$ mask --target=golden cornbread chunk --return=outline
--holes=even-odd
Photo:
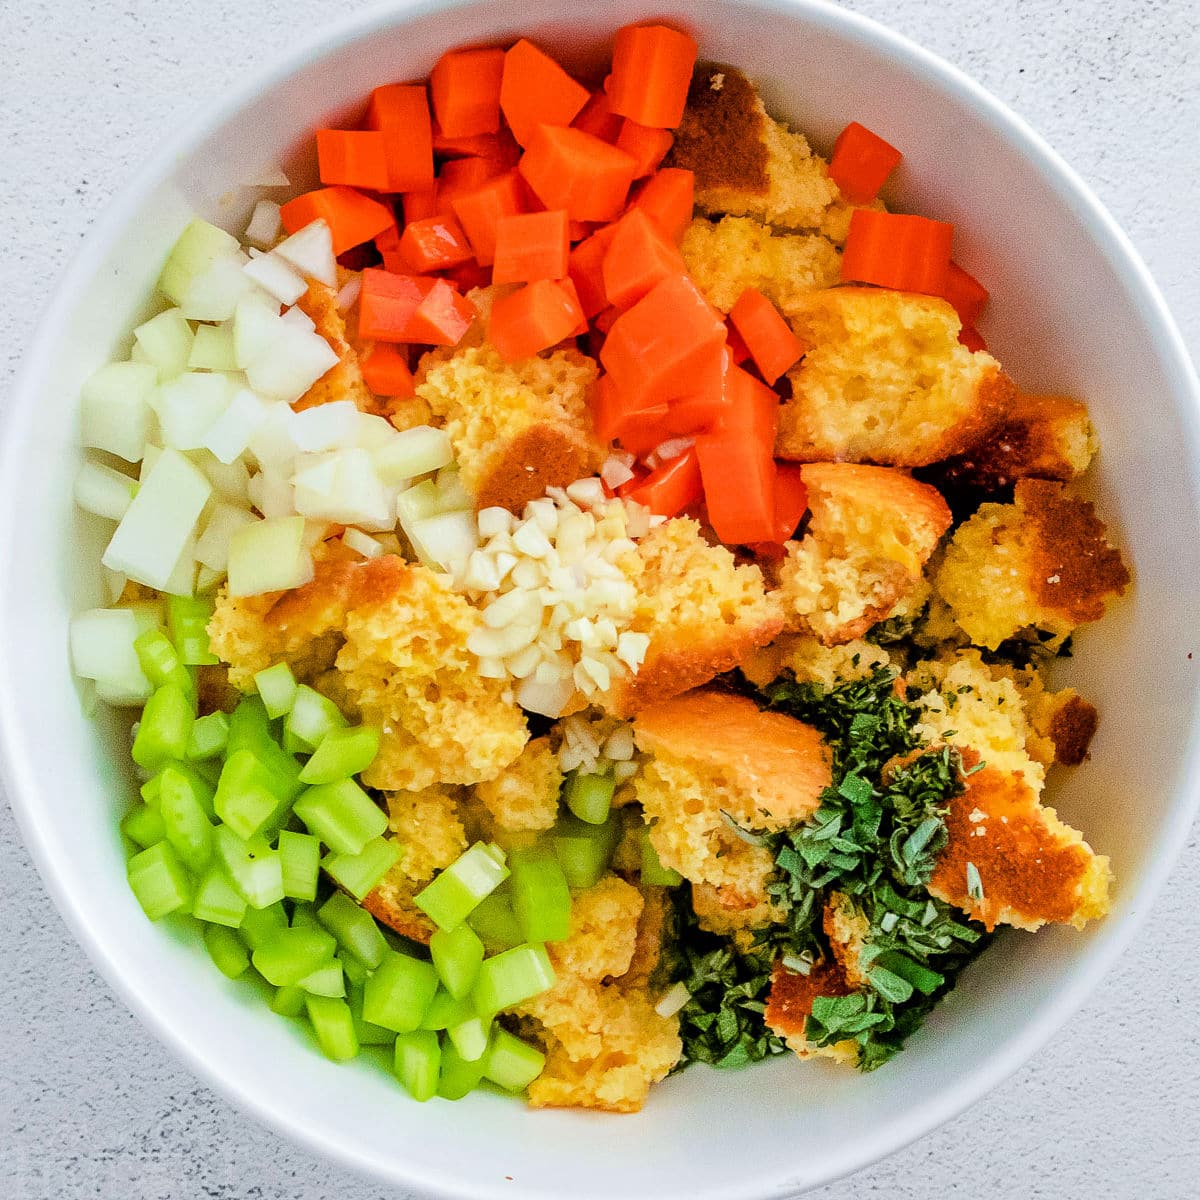
[[[358,353],[347,337],[346,319],[337,306],[337,290],[315,280],[309,280],[307,290],[296,304],[314,323],[315,329],[329,344],[338,357],[338,362],[314,383],[304,395],[294,402],[292,407],[298,411],[337,401],[351,401],[363,412],[381,415],[386,411],[368,389],[363,380]]]
[[[605,458],[606,448],[595,438],[587,398],[599,374],[596,361],[570,348],[510,365],[489,343],[462,349],[448,357],[436,352],[423,360],[416,394],[444,424],[451,439],[464,486],[475,498],[478,510],[496,505],[519,513],[528,501],[543,496],[548,486],[564,487],[578,479],[595,473]]]
[[[418,792],[392,792],[385,796],[389,817],[389,838],[400,844],[403,850],[399,860],[362,902],[362,906],[380,921],[405,937],[426,944],[437,927],[413,902],[413,897],[431,881],[437,871],[449,866],[467,849],[468,841],[461,815],[458,790],[434,786]]]
[[[850,460],[905,467],[923,466],[970,449],[997,423],[1016,390],[990,353],[970,351],[957,340],[961,322],[952,307],[942,299],[882,289],[843,287],[800,295],[785,313],[808,352],[789,373],[793,396],[782,405],[776,452],[782,457],[802,461]]]
[[[446,577],[391,555],[360,563],[321,561],[310,584],[279,596],[234,599],[221,590],[209,631],[215,653],[231,664],[230,679],[248,689],[256,672],[276,661],[288,661],[301,678],[309,679],[332,667],[337,674],[322,685],[350,715],[382,728],[380,752],[362,777],[368,785],[386,790],[419,790],[435,784],[471,784],[492,778],[519,756],[529,736],[524,716],[509,694],[505,681],[482,678],[466,641],[482,619],[478,610],[452,589]]]
[[[737,564],[730,550],[704,541],[697,521],[677,517],[658,526],[639,542],[636,556],[631,556],[629,575],[638,593],[629,630],[650,637],[648,651],[636,674],[616,681],[601,701],[606,711],[624,718],[651,704],[683,693],[738,665],[751,651],[770,642],[783,628],[783,616],[777,600],[768,593],[759,567]]]
[[[492,779],[479,783],[474,790],[474,796],[488,811],[501,829],[512,832],[538,831],[550,828],[557,818],[563,774],[548,737],[541,737],[529,742],[520,756]]]
[[[807,974],[791,970],[780,961],[775,962],[764,1016],[766,1024],[801,1060],[816,1057],[827,1057],[846,1064],[853,1064],[858,1058],[858,1044],[851,1038],[820,1048],[806,1040],[806,1025],[816,999],[820,997],[838,997],[848,995],[856,989],[847,981],[844,969],[836,957],[811,966]]]
[[[685,232],[680,248],[691,277],[714,306],[727,314],[746,288],[755,288],[785,312],[797,303],[800,296],[814,290],[834,286],[840,278],[840,255],[831,240],[819,234],[779,233],[755,218],[728,216],[714,222],[697,217]]]
[[[1050,646],[1060,643],[1079,625],[1100,619],[1110,598],[1123,594],[1131,578],[1118,550],[1109,543],[1105,525],[1096,516],[1092,503],[1070,496],[1061,483],[1027,478],[1016,483],[1013,504],[985,504],[954,532],[935,577],[935,588],[973,644],[991,649],[1017,634],[1031,629],[1050,635]]]
[[[749,215],[785,229],[821,230],[839,242],[844,241],[852,210],[829,175],[826,162],[813,152],[805,138],[769,116],[754,86],[740,70],[723,64],[700,64],[694,74],[684,115],[664,165],[691,170],[695,175],[695,203],[701,211],[712,214]]]
[[[757,687],[765,687],[787,670],[792,672],[798,682],[817,682],[830,689],[846,681],[868,678],[877,668],[891,666],[891,655],[883,647],[858,639],[827,647],[811,635],[786,634],[769,646],[757,651],[743,662],[740,669],[749,681]]]
[[[787,557],[780,569],[780,595],[788,623],[829,645],[850,641],[894,614],[898,606],[919,607],[927,591],[922,570],[951,522],[951,513],[938,490],[897,470],[849,463],[812,463],[801,467],[811,515],[804,538],[787,543]]]

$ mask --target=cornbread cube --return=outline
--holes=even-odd
[[[492,779],[480,783],[475,787],[474,796],[488,811],[500,829],[512,832],[540,831],[550,828],[557,818],[563,774],[548,737],[540,737],[529,742],[520,756]]]
[[[338,361],[292,405],[298,411],[337,401],[350,400],[363,412],[379,415],[386,415],[380,403],[370,392],[363,381],[358,352],[348,339],[346,319],[337,307],[337,290],[316,280],[309,280],[306,292],[296,304],[314,323],[315,330],[327,341],[338,357]]]
[[[851,1038],[823,1047],[813,1046],[805,1036],[807,1018],[811,1015],[814,1000],[820,997],[836,997],[848,995],[856,989],[849,984],[841,964],[835,957],[813,966],[806,975],[788,969],[781,960],[775,962],[764,1016],[766,1024],[801,1060],[816,1057],[827,1057],[841,1063],[852,1064],[858,1060],[858,1044]]]
[[[754,686],[765,687],[786,670],[792,672],[798,682],[817,682],[830,689],[842,682],[868,678],[877,668],[892,666],[891,654],[883,647],[858,639],[827,647],[811,635],[787,634],[745,659],[739,669]]]

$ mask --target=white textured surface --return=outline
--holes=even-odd
[[[15,1200],[96,1197],[106,1200],[325,1200],[348,1195],[367,1200],[393,1196],[308,1155],[252,1124],[181,1070],[114,999],[51,909],[4,804],[0,819],[0,1193]],[[1200,842],[1194,835],[1138,946],[1050,1047],[966,1115],[891,1159],[814,1195],[830,1200],[887,1196],[896,1200],[1093,1197],[1185,1200],[1200,1188],[1200,1038],[1195,1017],[1200,971]],[[0,321],[0,397],[4,394],[48,284],[108,197],[173,124],[240,75],[288,49],[294,29],[308,29],[331,10],[316,0],[208,0],[195,7],[131,0],[123,4],[0,0],[0,104],[7,152],[0,180],[0,224],[6,239]],[[1200,41],[1195,0],[907,0],[859,0],[850,7],[884,20],[967,70],[1031,121],[1098,191],[1149,262],[1194,352],[1200,352],[1200,225],[1196,215],[1200,130]]]

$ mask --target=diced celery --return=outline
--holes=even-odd
[[[320,844],[318,839],[311,835],[286,830],[280,833],[278,843],[285,896],[299,900],[312,901],[316,898],[320,865]]]
[[[393,1066],[397,1077],[413,1099],[424,1103],[437,1094],[440,1075],[441,1051],[438,1035],[431,1031],[418,1030],[396,1036]]]
[[[358,775],[373,761],[378,751],[380,739],[380,729],[370,726],[359,726],[329,730],[299,775],[302,782],[315,785],[332,783]]]
[[[484,1060],[484,1077],[506,1090],[513,1092],[523,1091],[535,1079],[540,1075],[545,1065],[545,1055],[534,1046],[516,1037],[500,1026],[494,1026]]]
[[[309,993],[322,996],[339,998],[346,996],[345,980],[341,964],[335,960],[322,966],[299,981],[297,985]]]
[[[348,722],[334,703],[307,685],[302,684],[298,687],[292,708],[285,722],[285,731],[293,737],[298,745],[310,751],[315,751],[324,737],[333,729],[344,727]]]
[[[368,842],[360,854],[354,855],[331,853],[322,860],[322,866],[332,879],[359,901],[366,897],[400,858],[403,849],[399,843],[384,837],[377,837]]]
[[[171,682],[177,684],[187,693],[193,690],[191,675],[181,661],[174,645],[163,630],[156,627],[144,631],[135,639],[134,648],[143,671],[157,688]]]
[[[621,835],[621,823],[618,814],[612,812],[603,824],[595,825],[584,822],[571,813],[562,813],[550,834],[555,852],[569,886],[573,889],[592,887],[608,869]]]
[[[303,988],[297,985],[277,988],[269,1006],[273,1012],[286,1017],[297,1017],[305,1011],[305,1005],[307,994]]]
[[[570,811],[582,821],[599,826],[607,819],[615,789],[615,780],[611,774],[583,774],[576,771],[569,774],[563,784],[562,799]]]
[[[185,907],[191,899],[191,885],[186,871],[168,842],[163,841],[155,844],[130,858],[127,865],[128,882],[138,901],[149,918],[153,921]]]
[[[477,1087],[483,1076],[483,1056],[470,1063],[462,1057],[452,1042],[447,1039],[441,1044],[441,1059],[437,1095],[447,1100],[459,1100]]]
[[[307,994],[305,1000],[306,1009],[322,1050],[327,1057],[335,1061],[346,1061],[357,1056],[359,1049],[352,1012],[344,999],[340,999]]]
[[[253,951],[252,961],[256,969],[271,985],[282,986],[296,984],[332,959],[336,949],[336,942],[332,936],[320,928],[291,928],[275,932]]]
[[[235,931],[221,924],[210,924],[205,926],[203,935],[205,944],[214,962],[222,973],[231,979],[239,978],[249,966],[249,956],[243,942]]]
[[[414,898],[414,903],[442,929],[453,929],[468,917],[478,903],[508,877],[509,869],[498,862],[483,843],[475,843],[419,893]]]
[[[139,790],[143,800],[149,806],[157,810],[161,786],[160,774],[155,774],[145,781]]]
[[[261,909],[248,908],[244,916],[238,932],[242,939],[252,951],[277,932],[288,927],[287,915],[281,903],[277,902]],[[218,844],[221,835],[218,831]]]
[[[466,1020],[447,1028],[447,1035],[454,1047],[465,1062],[476,1062],[482,1060],[488,1046],[489,1028],[478,1016],[472,1016]]]
[[[278,821],[286,813],[290,797],[280,789],[278,778],[252,750],[236,750],[226,758],[217,787],[214,802],[216,814],[240,837],[247,840]]]
[[[342,963],[348,982],[361,988],[364,984],[370,972],[354,955],[344,952],[339,952],[339,958]]]
[[[296,801],[293,810],[311,832],[320,837],[331,849],[340,854],[359,855],[368,842],[382,835],[388,828],[387,816],[354,780],[346,779],[332,784],[316,785],[305,790]]]
[[[556,942],[569,937],[571,920],[571,897],[567,881],[559,862],[547,848],[538,847],[530,850],[516,851],[510,856],[512,908],[524,935],[524,940],[530,942]]]
[[[464,922],[451,931],[440,930],[434,932],[429,943],[432,960],[444,987],[454,998],[461,999],[469,995],[484,957],[484,945],[477,933]]]
[[[293,755],[280,746],[273,735],[270,720],[260,699],[254,696],[243,699],[232,714],[226,754],[232,755],[239,750],[248,749],[269,769],[275,780],[273,787],[282,797],[292,800],[304,789],[299,779],[300,765]]]
[[[122,821],[120,827],[122,833],[142,848],[147,848],[154,844],[163,840],[166,836],[164,824],[158,810],[146,804],[138,804]]]
[[[168,684],[156,689],[146,704],[132,748],[132,757],[137,764],[152,772],[171,759],[182,759],[185,755],[194,718],[191,698],[176,684]]]
[[[213,828],[209,818],[209,806],[205,801],[211,801],[211,793],[200,779],[174,765],[167,765],[160,774],[158,810],[163,822],[167,838],[185,865],[195,873],[201,873],[207,866],[213,854]]]
[[[520,944],[523,938],[508,895],[497,892],[483,899],[472,912],[466,922],[480,937],[489,949],[506,949]]]
[[[273,719],[286,715],[290,710],[295,699],[298,684],[287,662],[281,662],[255,674],[254,681],[268,716]]]
[[[658,854],[649,837],[649,828],[639,831],[641,858],[641,882],[648,886],[675,887],[682,883],[683,877],[675,870],[664,866],[660,860]]]
[[[215,601],[210,597],[169,596],[167,603],[167,619],[168,631],[182,662],[190,666],[212,665],[221,661],[211,652],[208,626],[214,613]]]
[[[218,826],[215,834],[217,855],[237,890],[252,908],[261,909],[277,903],[284,895],[281,857],[278,850],[273,850],[264,844],[260,846],[249,843],[238,837],[227,825]]]
[[[291,928],[303,928],[322,929],[323,927],[318,919],[316,910],[312,903],[300,902],[294,905],[291,922]]]
[[[391,1045],[397,1036],[395,1032],[366,1021],[362,1017],[363,983],[353,981],[347,972],[346,977],[347,998],[355,1023],[356,1033],[360,1046],[375,1045]],[[349,958],[341,961],[344,970],[347,961],[355,961]]]
[[[194,761],[214,758],[224,753],[227,744],[229,727],[229,717],[225,712],[215,711],[197,719],[193,724],[186,753],[187,758]]]
[[[193,900],[192,911],[197,918],[203,921],[235,929],[241,925],[247,909],[245,900],[235,887],[221,864],[213,863],[201,878]]]
[[[422,1029],[442,1031],[461,1024],[474,1016],[478,1015],[470,998],[455,999],[444,987],[440,987],[430,1003],[420,1025]]]
[[[388,948],[386,940],[372,916],[342,893],[336,891],[317,911],[318,920],[336,939],[343,949],[353,955],[369,969],[378,968]]]
[[[205,784],[211,805],[223,766],[222,758],[196,759],[186,764],[175,764],[186,768]],[[215,816],[215,810],[211,815]]]
[[[377,968],[367,979],[364,986],[363,1019],[399,1033],[419,1028],[438,987],[437,976],[432,964],[393,950],[388,950]]]
[[[556,976],[543,945],[524,944],[484,960],[473,993],[475,1008],[482,1015],[492,1015],[539,994],[554,985]]]

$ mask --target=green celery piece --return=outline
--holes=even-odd
[[[210,865],[198,884],[192,904],[192,914],[202,921],[234,929],[240,928],[248,906],[245,900],[235,887],[221,864],[215,862]]]
[[[291,928],[299,928],[322,929],[323,927],[318,919],[316,910],[312,903],[306,902],[300,902],[295,905],[292,915]]]
[[[307,784],[329,784],[358,775],[369,766],[379,752],[380,730],[372,725],[330,729],[300,773],[300,780]]]
[[[239,749],[226,758],[216,790],[214,805],[217,815],[240,837],[248,839],[276,824],[286,812],[289,801],[287,794],[280,791],[277,777],[255,753],[248,749]]]
[[[336,853],[354,855],[360,854],[368,842],[382,835],[388,829],[388,818],[363,789],[351,779],[344,779],[336,783],[317,785],[306,789],[295,802],[293,810],[311,832],[315,834]]]
[[[285,661],[258,672],[254,677],[255,684],[268,716],[273,719],[285,716],[289,713],[295,700],[298,685],[290,667]]]
[[[158,804],[160,785],[159,774],[151,775],[141,786],[139,792],[144,802],[150,807],[156,809]]]
[[[298,1017],[305,1011],[305,1003],[308,995],[303,988],[296,984],[276,989],[269,1006],[273,1012],[286,1017]]]
[[[165,763],[173,759],[184,759],[194,718],[191,699],[178,684],[168,683],[156,689],[145,706],[132,747],[132,757],[137,764],[148,771],[155,771]]]
[[[394,1055],[394,1071],[400,1082],[415,1100],[425,1102],[437,1094],[440,1075],[441,1049],[437,1033],[423,1030],[417,1030],[396,1036]]]
[[[190,901],[192,889],[188,874],[169,843],[164,840],[138,853],[127,862],[128,881],[140,905],[151,920],[155,920],[186,907]]]
[[[336,948],[335,939],[325,931],[317,928],[290,928],[278,931],[264,940],[252,954],[253,965],[268,982],[276,986],[285,986],[297,984],[333,958]]]
[[[526,942],[555,942],[565,940],[570,934],[571,898],[565,874],[557,859],[548,849],[540,846],[528,850],[514,851],[510,857],[512,906]]]
[[[256,949],[277,932],[288,927],[287,915],[280,901],[260,909],[248,908],[239,927],[239,934],[250,950]]]
[[[388,950],[377,968],[368,977],[364,986],[363,1019],[398,1033],[408,1032],[419,1027],[437,990],[438,980],[432,964],[394,950]]]
[[[437,1095],[447,1100],[459,1100],[477,1087],[483,1077],[483,1055],[473,1062],[469,1062],[463,1058],[450,1040],[446,1038],[441,1045],[441,1061],[437,1091]]]
[[[120,827],[122,833],[143,849],[163,840],[166,835],[164,824],[158,810],[140,802],[122,821]]]
[[[343,949],[355,957],[369,969],[374,970],[380,965],[388,948],[387,942],[371,914],[357,905],[343,893],[335,892],[317,911],[317,919],[332,934]]]
[[[430,951],[434,966],[445,989],[456,999],[463,999],[469,995],[484,957],[484,945],[479,936],[466,922],[449,931],[437,929],[430,939]]]
[[[285,721],[285,731],[301,746],[311,752],[317,749],[322,739],[333,729],[344,727],[348,722],[334,703],[307,685],[302,684],[298,687],[291,710]]]
[[[360,987],[364,985],[370,972],[355,955],[340,950],[338,956],[342,964],[346,977],[350,984]]]
[[[251,750],[276,779],[275,789],[289,800],[296,798],[304,786],[299,780],[300,764],[294,756],[283,748],[276,739],[271,722],[259,696],[248,696],[241,701],[231,716],[226,755],[245,749]]]
[[[368,842],[360,854],[350,855],[331,853],[322,860],[322,865],[331,878],[360,902],[373,889],[399,859],[403,848],[394,841],[380,836]]]
[[[248,968],[250,960],[245,946],[236,931],[220,924],[207,924],[204,929],[203,936],[206,947],[219,970],[228,978],[236,979],[243,975]]]
[[[345,979],[341,964],[336,959],[316,969],[296,984],[310,994],[338,998],[346,996]]]
[[[285,830],[279,834],[278,844],[283,878],[284,895],[289,898],[306,901],[316,900],[320,866],[320,840],[313,835]]]
[[[489,949],[508,949],[520,944],[523,939],[520,927],[513,912],[509,895],[498,891],[486,897],[475,907],[465,923],[473,929]]]
[[[225,712],[216,711],[199,718],[193,724],[186,753],[187,759],[193,761],[214,758],[224,753],[227,744],[230,720]]]
[[[264,842],[250,843],[240,838],[226,825],[217,826],[215,835],[217,855],[237,890],[252,908],[263,909],[283,899],[284,894],[281,857],[278,850],[272,850]]]
[[[569,887],[573,889],[589,888],[607,872],[621,835],[621,822],[618,813],[612,812],[603,824],[590,824],[582,821],[571,812],[563,812],[549,834],[550,840]]]
[[[545,1055],[534,1046],[518,1038],[500,1026],[494,1026],[489,1044],[484,1058],[484,1077],[506,1090],[514,1093],[523,1091],[542,1071],[545,1065]]]
[[[142,671],[154,686],[159,687],[171,682],[179,685],[184,692],[190,694],[194,690],[192,678],[186,667],[182,662],[172,642],[160,628],[154,627],[141,632],[133,643]]]
[[[192,778],[174,765],[167,765],[160,774],[160,790],[158,810],[168,839],[183,863],[192,871],[198,874],[205,870],[213,855],[214,835],[207,809],[201,798],[207,791],[198,794],[199,788]]]
[[[473,1016],[478,1015],[470,998],[456,999],[443,987],[439,987],[428,1007],[419,1027],[427,1030],[444,1031],[453,1026],[459,1025]]]
[[[168,631],[182,662],[189,666],[212,665],[219,663],[219,658],[211,651],[208,627],[215,609],[215,603],[212,597],[189,597],[173,595],[167,597],[167,625]]]
[[[572,813],[584,822],[595,825],[603,824],[608,816],[615,791],[615,780],[611,774],[583,774],[576,771],[569,774],[563,784],[562,799]]]
[[[467,1019],[447,1028],[447,1036],[457,1052],[465,1062],[478,1062],[482,1060],[488,1047],[490,1025],[477,1016],[473,1015]]]
[[[359,1049],[352,1012],[346,1000],[307,994],[305,998],[305,1007],[323,1053],[333,1061],[346,1061],[357,1056]]]
[[[347,972],[346,977],[347,998],[354,1019],[356,1033],[360,1046],[373,1045],[391,1045],[397,1037],[395,1032],[365,1021],[362,1016],[363,995],[364,989],[362,982],[354,982]],[[347,961],[354,961],[350,956],[341,960],[344,969]]]
[[[556,979],[553,967],[542,944],[524,944],[486,959],[481,966],[472,997],[477,1012],[482,1016],[490,1017],[552,987]]]
[[[641,860],[641,882],[647,886],[675,887],[682,883],[683,878],[676,870],[663,866],[649,837],[649,829],[641,829],[639,833]]]
[[[473,845],[414,897],[414,903],[442,929],[453,929],[468,917],[478,903],[497,888],[509,875],[508,867],[499,862],[492,851],[481,842]]]

